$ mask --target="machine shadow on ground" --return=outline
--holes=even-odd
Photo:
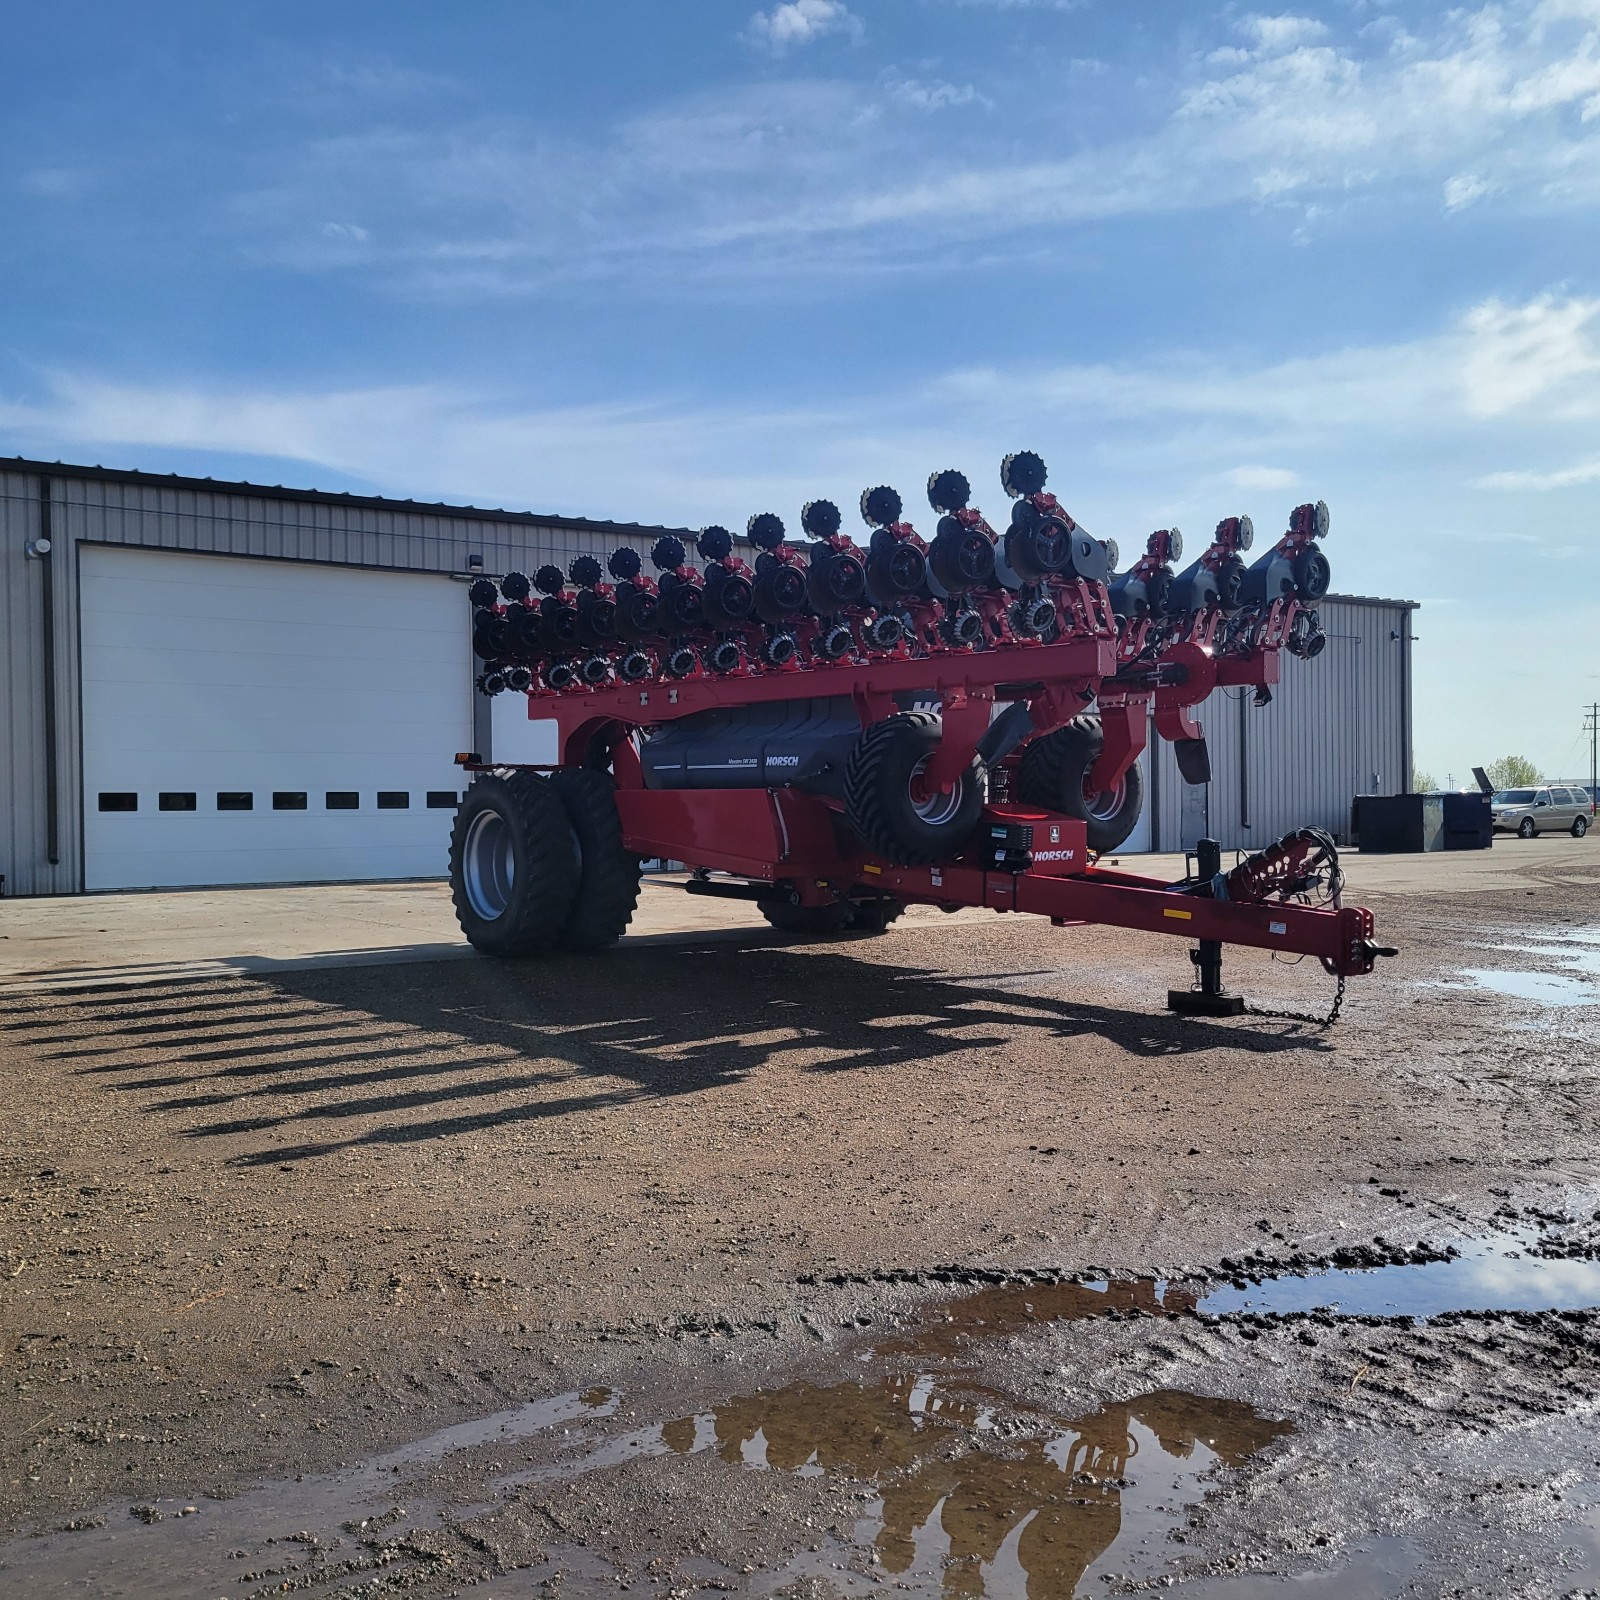
[[[557,1120],[635,1101],[729,1088],[772,1064],[819,1074],[854,1073],[1055,1041],[1098,1040],[1140,1058],[1163,1058],[1223,1049],[1266,1055],[1328,1051],[1325,1036],[1303,1025],[1237,1020],[1221,1025],[1037,994],[1065,969],[947,974],[889,960],[881,943],[866,960],[859,944],[787,947],[755,934],[747,940],[619,949],[603,957],[295,970],[272,976],[87,990],[74,995],[78,1026],[29,1040],[43,1055],[141,1101],[146,1114],[170,1117],[194,1139],[274,1137],[226,1158],[245,1166],[309,1159],[354,1147],[446,1139],[519,1122]],[[24,1034],[43,1025],[29,1021],[31,1002],[19,996],[5,1005],[0,1028]],[[291,1129],[305,1132],[304,1140],[280,1142]]]

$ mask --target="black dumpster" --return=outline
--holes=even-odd
[[[1444,850],[1486,849],[1492,846],[1492,814],[1489,794],[1479,793],[1452,793],[1443,795]]]
[[[1353,809],[1353,830],[1362,853],[1406,853],[1436,851],[1445,848],[1443,797],[1437,795],[1403,794],[1392,796],[1361,795],[1355,798]]]

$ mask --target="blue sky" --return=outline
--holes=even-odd
[[[649,521],[730,522],[887,479],[912,497],[931,468],[960,465],[994,504],[1003,452],[1036,447],[1074,514],[1127,549],[1174,522],[1196,539],[1239,510],[1274,531],[1298,499],[1327,498],[1337,588],[1420,599],[1417,753],[1438,777],[1513,750],[1569,774],[1587,766],[1580,705],[1600,696],[1600,0],[1508,0],[1478,7],[1330,0],[1286,13],[1162,0],[843,0],[539,3],[50,3],[9,8],[6,91],[0,102],[0,452]]]

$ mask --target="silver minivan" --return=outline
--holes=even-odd
[[[1595,803],[1585,789],[1548,784],[1535,787],[1500,790],[1491,797],[1492,825],[1495,832],[1513,832],[1526,840],[1541,832],[1563,831],[1581,839],[1588,829],[1595,810]]]

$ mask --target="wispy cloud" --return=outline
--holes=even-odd
[[[1492,473],[1475,480],[1475,486],[1494,490],[1542,493],[1600,482],[1600,456],[1563,468],[1547,471],[1509,470]]]
[[[873,80],[795,78],[695,93],[630,114],[602,134],[581,138],[502,116],[441,125],[387,125],[307,143],[268,184],[236,196],[232,220],[257,258],[313,272],[361,267],[427,292],[479,295],[626,278],[677,291],[692,283],[806,278],[820,270],[922,270],[953,257],[929,246],[982,232],[990,248],[1072,224],[1243,207],[1284,207],[1302,232],[1329,212],[1360,206],[1496,206],[1519,213],[1595,207],[1600,190],[1600,12],[1571,0],[1505,0],[1473,11],[1437,12],[1430,31],[1340,36],[1304,16],[1253,16],[1236,26],[1231,46],[1150,63],[1137,92],[1164,113],[1139,137],[1106,138],[1046,94],[1031,102],[1026,155],[1019,157],[1011,119],[962,117],[915,129],[885,111],[889,104],[930,111],[998,103],[1016,92],[1012,77],[954,82],[890,70]],[[746,37],[779,55],[830,35],[857,36],[860,20],[838,0],[791,0],[754,14]],[[369,231],[360,251],[321,232],[329,218]]]
[[[1236,487],[1246,490],[1279,490],[1293,488],[1299,481],[1298,474],[1287,469],[1258,465],[1247,465],[1232,469],[1225,474],[1226,479]]]
[[[1107,473],[1136,485],[1118,492],[1124,508],[1149,496],[1148,509],[1226,485],[1252,495],[1285,496],[1333,457],[1378,460],[1453,443],[1476,459],[1548,439],[1552,396],[1579,393],[1586,385],[1581,360],[1549,374],[1551,330],[1589,328],[1600,304],[1546,296],[1519,306],[1487,301],[1424,340],[1340,349],[1272,364],[1221,369],[1201,355],[1176,352],[1140,364],[973,368],[804,405],[719,404],[667,393],[609,406],[543,406],[514,391],[431,384],[273,393],[120,383],[81,374],[41,373],[41,398],[0,403],[0,426],[27,449],[118,445],[272,456],[355,476],[400,493],[456,495],[619,516],[694,520],[809,498],[822,482],[838,493],[891,469],[912,483],[940,463],[962,464],[1030,442],[1069,437]],[[1594,481],[1600,465],[1587,462],[1556,474],[1502,470],[1479,482],[1495,488],[1549,488]],[[1486,410],[1485,384],[1502,399]]]
[[[1470,344],[1463,371],[1469,408],[1476,416],[1495,417],[1540,400],[1549,416],[1600,417],[1600,392],[1595,381],[1600,375],[1600,298],[1543,296],[1521,305],[1507,304],[1496,297],[1472,309],[1464,324]]]
[[[890,70],[881,77],[881,86],[891,100],[918,110],[933,111],[976,105],[992,109],[994,102],[970,83],[958,85],[941,80],[926,81]]]

